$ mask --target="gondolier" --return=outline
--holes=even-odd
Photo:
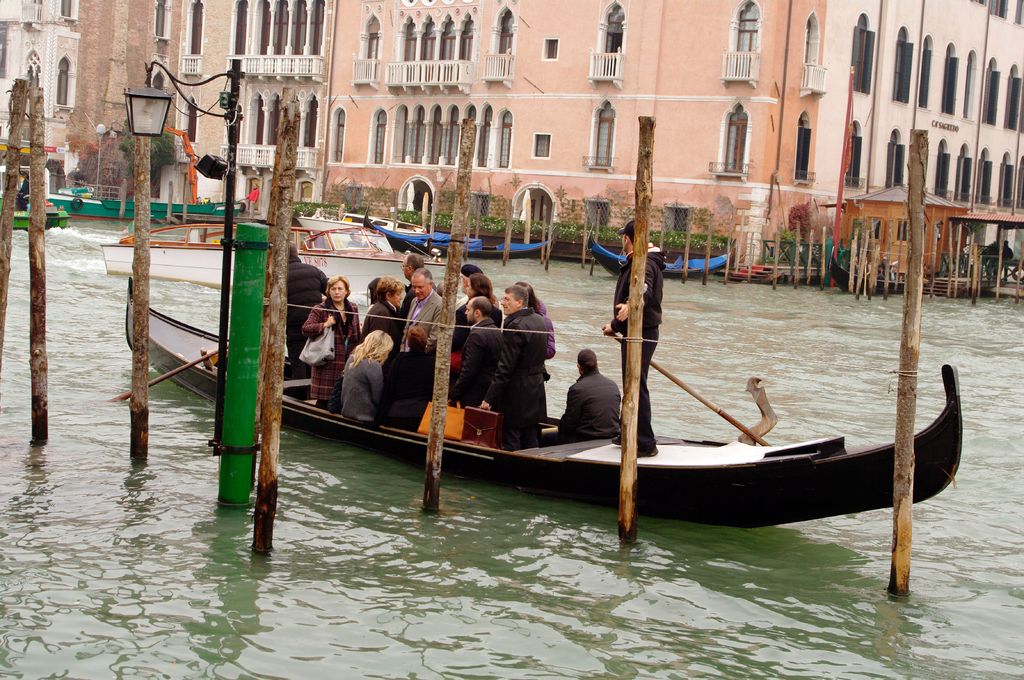
[[[657,344],[662,317],[663,273],[665,266],[663,253],[656,248],[648,249],[643,294],[642,343],[641,360],[640,387],[638,404],[637,445],[638,456],[645,457],[657,455],[656,439],[653,431],[650,398],[647,381],[651,361]],[[634,223],[631,219],[618,233],[622,236],[622,249],[627,259],[620,269],[615,289],[613,304],[613,319],[603,327],[604,334],[613,337],[619,334],[626,335],[628,331],[628,305],[631,270],[634,248]],[[627,342],[620,345],[623,383],[625,385],[627,361]],[[615,438],[612,443],[621,443],[621,438]]]

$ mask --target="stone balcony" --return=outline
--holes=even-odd
[[[293,78],[310,78],[318,81],[323,79],[323,73],[324,57],[316,55],[241,55],[228,57],[227,69],[232,59],[240,59],[242,63],[242,70],[248,78],[274,78],[278,79]]]
[[[198,76],[202,74],[202,55],[182,55],[180,61],[180,75],[185,76]]]
[[[407,91],[423,90],[428,92],[434,89],[445,91],[456,89],[468,94],[475,76],[475,64],[471,61],[452,60],[454,61],[416,61],[387,63],[385,81],[388,88],[401,88]]]
[[[353,68],[352,85],[370,85],[375,86],[380,82],[381,67],[381,63],[379,59],[360,59],[353,57]]]
[[[590,56],[589,73],[589,79],[591,83],[606,82],[611,82],[617,87],[621,87],[624,68],[624,56],[621,52],[609,53],[598,53],[592,52]]]
[[[816,64],[804,64],[801,82],[800,96],[817,95],[824,95],[826,91],[827,68]]]
[[[726,83],[737,82],[746,82],[756,88],[759,77],[760,57],[759,52],[740,52],[732,51],[724,53],[723,64],[722,81]]]
[[[21,14],[23,23],[38,24],[42,22],[43,12],[43,6],[42,2],[34,2],[30,0],[22,3],[22,10]]]
[[[236,165],[241,167],[262,168],[273,169],[277,145],[238,144],[237,149]],[[297,155],[297,169],[309,171],[317,170],[316,159],[317,149],[309,147],[299,147]],[[221,155],[227,157],[227,145],[221,145]]]
[[[514,77],[515,57],[513,54],[488,54],[484,56],[484,62],[482,79],[487,82],[500,82],[511,88]]]

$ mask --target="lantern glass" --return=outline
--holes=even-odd
[[[138,136],[160,136],[163,132],[171,102],[172,96],[162,90],[150,87],[126,90],[125,95],[129,126],[133,135]]]

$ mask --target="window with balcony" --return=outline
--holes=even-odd
[[[747,174],[747,142],[749,117],[742,105],[738,104],[729,113],[726,120],[726,126],[720,166],[713,171],[719,174]]]
[[[854,90],[861,93],[870,94],[871,87],[875,33],[869,29],[869,24],[866,14],[861,14],[853,33],[853,51],[851,64],[854,70]]]
[[[722,79],[725,82],[746,82],[755,87],[759,78],[761,13],[758,5],[752,1],[741,4],[732,19],[729,40],[729,48],[724,55]]]
[[[294,18],[292,24],[291,51],[292,55],[301,55],[305,53],[306,33],[308,18],[308,12],[307,5],[305,0],[294,0]]]
[[[285,54],[288,36],[289,18],[289,3],[285,0],[278,0],[275,7],[273,19],[273,54],[277,55],[281,55]]]
[[[958,157],[956,175],[956,187],[954,199],[958,201],[969,201],[971,192],[972,162],[968,146],[965,143],[961,148]]]
[[[56,96],[56,104],[59,106],[70,106],[71,64],[67,57],[62,57],[58,65]]]
[[[472,17],[467,17],[464,22],[461,33],[459,45],[459,59],[463,61],[468,61],[472,60],[474,35],[475,29],[475,24]]]
[[[965,78],[963,113],[964,118],[971,118],[973,110],[973,90],[976,68],[976,55],[974,51],[971,51],[968,56]]]
[[[908,32],[904,26],[899,31],[896,43],[894,74],[892,97],[893,101],[904,103],[909,103],[913,58],[913,44],[908,41]]]
[[[255,120],[255,125],[250,127],[250,138],[255,145],[263,145],[265,138],[266,115],[268,103],[262,95],[257,95],[253,103],[254,115],[250,115],[250,121]]]
[[[551,135],[548,133],[537,133],[534,135],[533,154],[533,158],[550,158],[551,140]]]
[[[486,167],[489,153],[489,145],[491,133],[492,119],[492,110],[489,105],[483,109],[481,121],[479,127],[477,150],[477,167]]]
[[[899,131],[894,129],[891,133],[887,147],[886,158],[886,176],[885,187],[903,186],[903,171],[905,163],[905,145],[901,143],[901,139]]]
[[[235,3],[234,14],[233,31],[234,35],[233,40],[233,55],[242,55],[246,54],[246,48],[249,0],[239,0]]]
[[[439,59],[442,61],[451,61],[455,60],[456,54],[456,39],[457,37],[454,22],[451,17],[447,17],[442,26],[440,45],[440,52]]]
[[[991,125],[996,125],[999,94],[999,83],[1001,74],[998,70],[996,59],[991,59],[986,70],[983,119],[984,123]]]
[[[334,127],[334,137],[333,160],[336,162],[343,162],[343,156],[345,133],[346,115],[344,109],[338,108],[335,114]]]
[[[760,11],[757,5],[751,1],[743,5],[737,17],[737,26],[734,50],[738,52],[759,52],[759,32],[761,20]]]
[[[378,110],[374,118],[372,153],[372,163],[379,165],[384,163],[387,123],[387,113],[382,110]]]
[[[820,34],[818,21],[816,16],[813,12],[808,18],[806,23],[805,30],[804,64],[813,64],[815,65],[819,63],[819,56]]]
[[[1007,83],[1007,100],[1005,120],[1005,128],[1013,130],[1017,128],[1019,118],[1021,101],[1021,84],[1022,80],[1019,74],[1017,66],[1013,64]]]
[[[586,162],[587,167],[602,168],[611,168],[613,164],[615,135],[616,113],[610,102],[606,101],[596,112],[593,139],[592,157]]]
[[[853,188],[861,188],[861,167],[862,147],[863,139],[861,126],[859,122],[853,121],[853,128],[851,132],[848,164],[845,178],[845,186]]]
[[[270,54],[271,37],[273,28],[271,6],[271,0],[262,0],[260,3],[260,27],[259,54],[265,55]]]
[[[932,55],[933,53],[932,40],[930,36],[926,36],[923,44],[921,57],[919,86],[918,97],[918,106],[924,108],[928,108]]]
[[[502,116],[501,121],[501,126],[498,167],[503,168],[509,168],[511,163],[512,132],[513,128],[513,116],[509,111],[505,111]]]
[[[403,32],[403,61],[411,62],[416,60],[417,38],[415,26],[411,18],[406,23]]]
[[[515,20],[511,11],[506,9],[499,17],[499,26],[497,42],[495,54],[513,54],[515,35]]]
[[[278,135],[280,119],[280,104],[281,102],[279,94],[275,94],[270,98],[270,103],[268,117],[268,132],[266,142],[269,145],[276,145],[278,142]]]
[[[427,17],[422,30],[420,42],[420,52],[419,59],[422,61],[428,61],[434,59],[434,50],[436,42],[436,35],[435,26],[432,18]]]
[[[323,31],[325,15],[325,4],[324,0],[312,0],[310,24],[310,47],[309,54],[316,56],[321,55],[323,38]]]
[[[936,159],[934,189],[934,193],[938,196],[945,198],[948,194],[950,158],[947,145],[945,140],[941,140],[939,144]]]
[[[812,181],[812,177],[809,171],[809,164],[811,145],[811,129],[809,117],[806,113],[802,113],[799,119],[798,123],[796,143],[796,153],[794,171],[794,181],[805,183]]]
[[[380,58],[379,54],[380,50],[381,32],[380,22],[376,16],[371,16],[366,27],[366,36],[364,54],[364,58],[370,60],[376,60]]]
[[[158,38],[166,39],[168,36],[168,0],[155,0],[154,21],[154,35]]]
[[[607,54],[613,54],[623,52],[625,25],[625,13],[620,5],[614,4],[609,9],[606,15],[606,25],[604,33],[604,52]]]
[[[189,54],[194,55],[198,55],[202,54],[203,32],[204,6],[202,0],[196,0],[190,4],[189,15]]]

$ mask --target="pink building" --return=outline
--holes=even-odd
[[[625,218],[632,206],[639,116],[654,116],[657,122],[654,161],[655,222],[678,228],[686,222],[690,207],[731,204],[736,225],[758,239],[765,224],[772,176],[777,178],[772,210],[835,193],[816,191],[813,167],[819,101],[827,85],[820,40],[826,21],[824,0],[743,0],[710,3],[698,0],[633,0],[538,2],[531,0],[365,0],[335,14],[325,138],[327,193],[341,184],[396,191],[398,207],[420,209],[424,198],[455,188],[459,120],[469,116],[477,122],[473,191],[492,196],[491,207],[509,200],[517,218],[529,207],[535,220],[579,219],[581,215],[610,215],[613,222]],[[832,95],[846,101],[846,90]]]

